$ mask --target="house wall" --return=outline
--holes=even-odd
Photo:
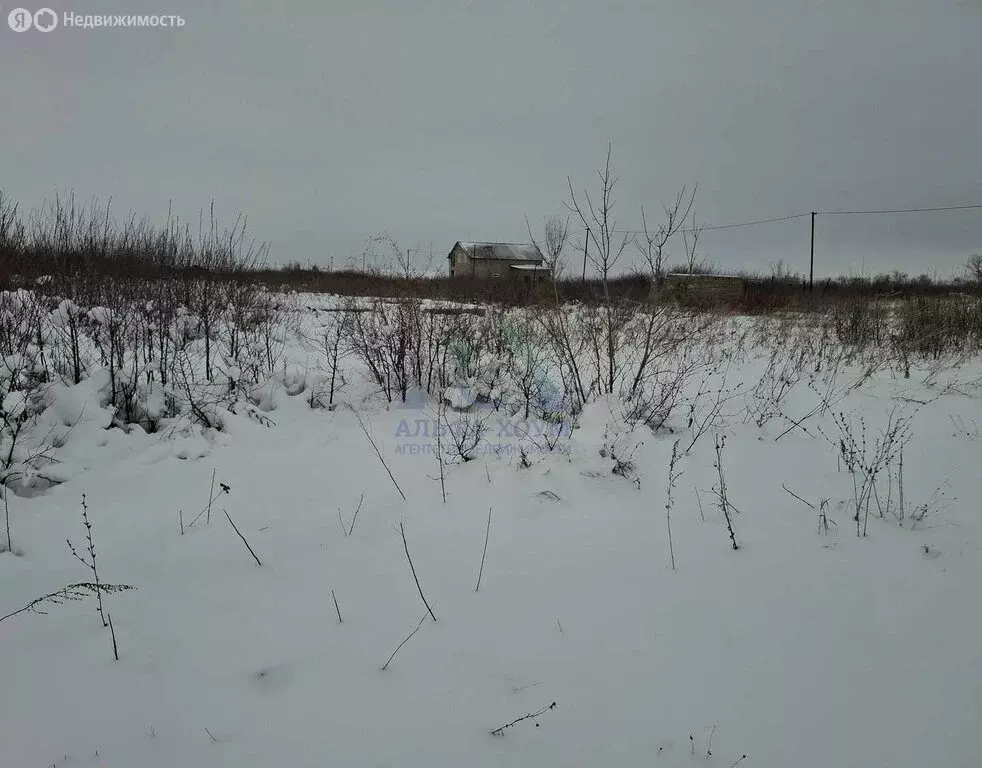
[[[715,275],[686,275],[670,274],[665,277],[664,289],[681,297],[722,300],[733,300],[741,298],[746,293],[746,280],[737,276]]]
[[[513,271],[509,268],[511,264],[517,264],[528,263],[521,261],[482,259],[471,259],[465,249],[455,247],[450,255],[453,265],[452,276],[462,278],[474,277],[484,279],[504,279],[512,276]]]
[[[513,263],[522,263],[502,260],[478,259],[473,262],[472,274],[478,278],[491,279],[507,278],[510,277],[510,272],[509,265]]]
[[[469,277],[473,276],[473,265],[472,261],[465,251],[457,246],[450,254],[452,264],[451,277]]]

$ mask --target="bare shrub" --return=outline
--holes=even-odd
[[[81,307],[69,298],[63,298],[51,314],[49,322],[56,340],[53,364],[55,370],[63,380],[75,384],[79,384],[88,368],[89,361],[83,349],[85,313]]]
[[[446,439],[441,441],[442,451],[452,459],[467,462],[476,458],[477,450],[485,439],[491,414],[485,409],[479,407],[462,411],[452,410],[444,410],[443,425],[446,431],[441,433]]]
[[[859,298],[845,302],[833,304],[829,312],[828,320],[838,340],[841,344],[864,348],[871,345],[878,346],[886,339],[888,316],[884,306],[874,301],[863,298]]]
[[[206,429],[223,430],[225,421],[222,412],[228,408],[228,386],[199,380],[196,373],[203,359],[203,355],[198,355],[192,348],[185,348],[176,354],[173,385],[169,388],[179,411],[187,416],[193,424],[197,424]],[[177,425],[171,430],[176,431]]]
[[[725,363],[719,361],[709,367],[700,382],[696,391],[689,401],[688,405],[687,426],[691,434],[691,439],[683,453],[688,454],[701,438],[708,433],[723,426],[730,414],[726,410],[727,405],[742,394],[740,387],[727,384],[730,371],[730,360]]]
[[[350,304],[346,304],[337,312],[330,313],[328,321],[322,326],[320,333],[320,342],[325,362],[326,378],[319,387],[311,389],[309,402],[312,407],[326,407],[333,410],[335,406],[335,396],[347,383],[342,370],[342,362],[351,352],[351,347],[348,341],[353,317]]]
[[[413,351],[419,347],[418,342],[420,302],[411,298],[392,303],[375,299],[370,312],[355,312],[352,324],[352,344],[354,353],[367,367],[372,377],[391,403],[397,396],[405,403],[410,384],[414,381]]]
[[[538,319],[550,344],[553,366],[558,371],[564,390],[572,398],[574,409],[580,409],[587,402],[595,389],[587,379],[585,370],[581,362],[587,346],[585,337],[579,330],[578,309],[555,307],[547,310],[540,314]]]
[[[778,345],[770,353],[765,369],[757,383],[749,394],[747,417],[752,419],[759,428],[763,428],[770,420],[783,414],[783,401],[802,379],[807,359],[807,351],[801,344],[790,347]]]
[[[45,396],[50,378],[50,374],[42,346],[37,343],[41,335],[42,306],[34,293],[22,289],[15,292],[0,292],[0,484],[7,484],[34,474],[53,460],[53,447],[49,435],[38,434],[36,429],[38,417],[46,405]]]
[[[641,421],[654,430],[661,429],[681,402],[685,387],[689,381],[705,363],[704,356],[699,353],[699,346],[711,345],[717,323],[716,317],[676,310],[666,305],[642,307],[629,326],[624,367],[625,374],[621,383],[621,396],[627,407],[628,421]]]
[[[736,552],[739,548],[733,525],[733,514],[740,512],[729,500],[728,491],[723,462],[726,439],[725,435],[716,434],[715,439],[715,456],[714,467],[717,473],[717,481],[713,488],[713,492],[717,498],[719,509],[725,520],[727,527],[732,549]]]
[[[544,387],[547,371],[547,361],[548,349],[536,326],[530,324],[516,323],[511,335],[509,360],[511,379],[520,398],[519,403],[524,412],[524,419],[528,419],[534,410],[539,413],[549,406],[543,402]]]
[[[860,416],[857,426],[850,415],[841,412],[833,416],[839,433],[838,446],[839,454],[847,469],[853,475],[853,486],[854,520],[857,526],[857,536],[866,536],[871,505],[875,498],[882,518],[885,509],[880,505],[877,490],[877,481],[884,475],[891,479],[892,465],[912,436],[910,429],[910,419],[897,414],[896,407],[888,413],[886,426],[878,435],[869,435],[864,417]]]
[[[270,411],[273,406],[271,396],[266,387],[280,362],[285,342],[285,331],[280,310],[269,294],[258,285],[238,282],[226,285],[222,311],[215,319],[215,330],[213,371],[221,373],[225,379],[229,403],[243,402]]]
[[[969,351],[975,352],[982,348],[982,301],[964,298],[916,297],[900,304],[897,310],[897,324],[896,340],[899,347],[915,355],[936,360],[948,355]]]
[[[635,485],[640,490],[641,479],[637,472],[637,467],[634,457],[638,449],[643,445],[643,441],[634,438],[633,427],[629,425],[626,431],[621,426],[627,422],[622,418],[613,413],[615,418],[613,423],[609,423],[605,426],[602,443],[598,453],[600,457],[612,462],[611,470],[612,474],[631,480]]]

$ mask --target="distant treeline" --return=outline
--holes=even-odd
[[[490,280],[442,277],[403,277],[372,270],[329,271],[295,262],[282,267],[269,266],[267,245],[249,237],[245,218],[240,216],[227,225],[219,225],[213,209],[203,211],[196,222],[183,222],[169,215],[162,225],[143,218],[116,219],[108,206],[94,202],[81,206],[73,195],[58,197],[27,216],[0,190],[0,288],[22,287],[45,275],[114,277],[124,279],[179,279],[259,282],[273,289],[331,293],[346,296],[410,297],[465,302],[492,302],[515,305],[555,301],[597,303],[605,298],[602,280],[570,277]],[[843,299],[887,297],[939,296],[954,293],[982,294],[982,274],[941,280],[924,275],[913,278],[899,272],[869,277],[841,277],[816,280],[812,291],[805,280],[778,270],[774,275],[742,273],[746,288],[741,297],[727,299],[725,304],[739,311],[764,311],[792,305],[803,308]],[[639,273],[610,278],[606,291],[611,299],[645,301],[659,294],[652,276]],[[698,271],[713,271],[702,263]]]

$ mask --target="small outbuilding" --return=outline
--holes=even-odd
[[[663,289],[679,298],[703,300],[726,301],[738,300],[746,294],[747,288],[747,282],[743,277],[728,275],[676,273],[670,273],[665,276]]]
[[[539,248],[534,244],[500,243],[484,243],[457,241],[448,256],[450,277],[466,278],[503,279],[522,277],[533,277],[540,274],[549,274],[549,269]]]

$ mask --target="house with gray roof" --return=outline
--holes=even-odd
[[[493,279],[525,277],[532,277],[539,274],[550,274],[540,249],[534,244],[472,242],[458,241],[448,255],[450,277]]]

